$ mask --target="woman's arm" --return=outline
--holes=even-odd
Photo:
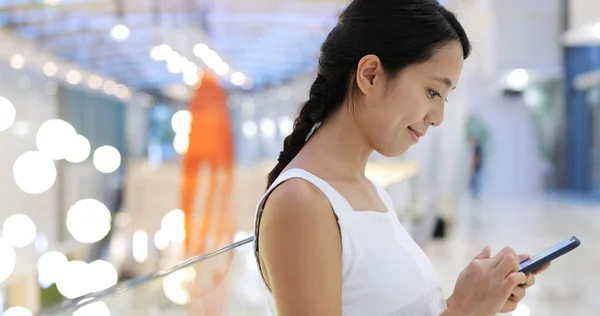
[[[259,235],[259,245],[261,264],[263,274],[274,296],[279,316],[341,316],[341,286],[342,282],[341,251],[341,239],[336,217],[327,199],[322,192],[311,184],[301,179],[290,179],[273,191],[266,204],[261,221]]]

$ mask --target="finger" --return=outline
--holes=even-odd
[[[520,287],[524,287],[522,288],[526,289],[534,285],[535,285],[536,279],[534,278],[536,277],[529,273],[527,282]]]
[[[518,303],[519,302],[524,298],[526,294],[526,290],[524,287],[520,286],[516,286],[512,291],[511,295],[509,299]]]
[[[512,272],[503,282],[502,287],[503,293],[507,293],[507,297],[512,293],[513,289],[519,285],[521,284],[525,284],[527,281],[526,276],[524,273],[518,272]]]
[[[493,267],[497,267],[504,258],[506,256],[510,255],[514,257],[516,261],[517,254],[512,248],[508,247],[503,248],[501,251],[492,258],[492,265]]]
[[[491,249],[489,246],[485,246],[484,249],[473,259],[490,259],[491,253]]]
[[[530,255],[526,254],[520,254],[518,255],[519,261],[520,263],[531,258]]]
[[[494,277],[497,279],[503,279],[507,277],[511,272],[516,272],[520,269],[518,261],[516,257],[510,254],[509,254],[507,255],[506,255],[494,270]],[[525,281],[521,283],[525,283],[527,281]]]
[[[533,272],[534,275],[537,275],[544,272],[545,271],[551,266],[551,263],[547,263],[547,264],[541,267],[541,268],[534,271]]]

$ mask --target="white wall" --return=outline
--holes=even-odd
[[[569,28],[577,28],[600,22],[600,2],[596,0],[569,0]]]

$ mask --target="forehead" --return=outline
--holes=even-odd
[[[431,58],[426,62],[415,65],[411,68],[420,75],[429,77],[446,78],[451,79],[453,86],[455,86],[461,73],[464,61],[462,47],[457,41],[453,41],[437,49]]]

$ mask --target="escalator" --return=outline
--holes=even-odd
[[[185,315],[203,316],[230,315],[243,316],[270,315],[259,271],[253,254],[252,243],[255,237],[248,237],[216,251],[191,258],[172,267],[146,276],[126,281],[104,291],[89,294],[74,300],[68,301],[57,307],[43,311],[37,315],[44,316],[104,316],[139,315],[149,316],[158,315],[174,316]]]

